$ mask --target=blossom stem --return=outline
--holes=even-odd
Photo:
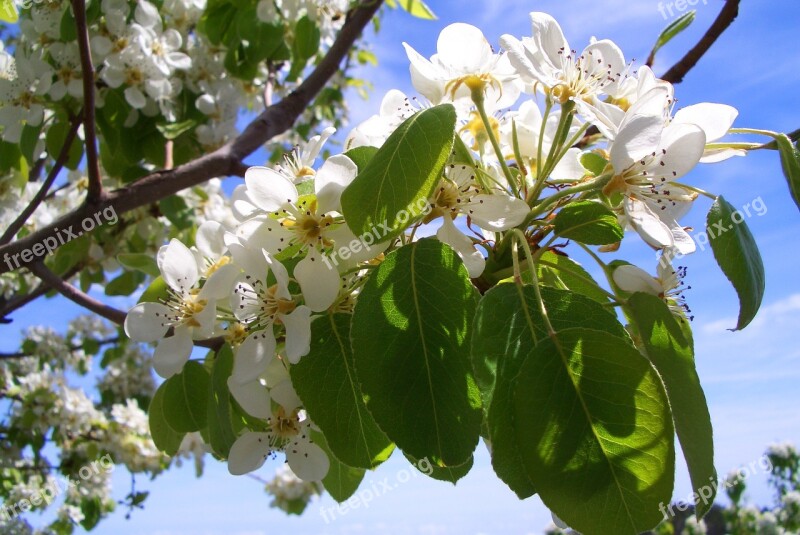
[[[550,206],[561,199],[577,193],[594,190],[601,189],[610,181],[613,175],[609,173],[600,176],[594,179],[569,188],[566,188],[555,193],[551,196],[545,199],[538,205],[533,208],[529,217],[531,219],[541,214]]]
[[[697,193],[705,196],[713,200],[717,200],[718,196],[714,194],[696,187],[690,186],[682,183],[674,182],[675,185],[683,188]]]
[[[518,263],[517,254],[517,244],[521,245],[525,253],[528,269],[531,275],[533,288],[543,321],[547,329],[549,336],[554,336],[556,332],[549,319],[548,313],[542,297],[539,285],[539,281],[533,256],[525,234],[518,227],[511,230],[515,239],[513,259]],[[518,264],[515,271],[515,282],[521,286],[521,277],[517,277]]]
[[[488,116],[485,110],[483,88],[478,88],[471,91],[472,100],[475,105],[483,123],[488,137],[497,157],[502,170],[507,181],[514,195],[517,196],[519,191],[514,178],[506,162],[500,146],[495,134]]]
[[[731,128],[728,133],[735,134],[750,134],[761,135],[773,138],[779,137],[780,133],[775,132],[761,129],[741,128]]]

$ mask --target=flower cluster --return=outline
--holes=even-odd
[[[547,228],[548,220],[571,201],[588,200],[609,209],[621,226],[637,232],[644,242],[663,253],[656,278],[631,264],[617,267],[611,282],[623,292],[643,291],[658,296],[682,319],[688,311],[682,296],[684,270],[670,265],[674,255],[693,252],[694,242],[679,221],[698,195],[693,187],[677,182],[702,161],[719,161],[738,153],[732,150],[706,150],[706,144],[725,135],[737,114],[732,107],[714,104],[699,104],[674,111],[673,87],[644,66],[634,73],[617,46],[608,40],[593,41],[580,53],[570,48],[557,22],[546,14],[531,13],[533,36],[520,39],[507,35],[500,40],[505,50],[497,54],[478,28],[461,23],[446,27],[438,39],[437,54],[428,60],[406,44],[413,86],[433,105],[451,102],[457,113],[457,132],[472,161],[450,160],[425,204],[424,216],[411,221],[402,237],[370,245],[352,232],[342,208],[342,194],[360,172],[350,152],[329,156],[320,166],[316,163],[332,127],[297,147],[273,167],[250,167],[230,198],[231,217],[215,220],[212,215],[198,227],[193,242],[173,238],[156,253],[157,265],[166,288],[159,296],[137,304],[128,313],[124,331],[135,342],[156,342],[154,369],[166,379],[183,370],[196,342],[222,336],[234,348],[235,359],[228,387],[240,408],[263,423],[242,432],[231,449],[227,464],[232,474],[242,474],[259,468],[267,458],[283,451],[294,474],[306,481],[318,481],[328,472],[328,458],[310,437],[313,425],[293,387],[287,370],[309,352],[312,318],[325,312],[350,311],[370,270],[383,259],[383,253],[430,232],[457,252],[472,279],[484,278],[495,248],[516,229]],[[346,137],[345,148],[381,147],[401,124],[420,110],[403,94],[393,89],[383,99],[380,113],[354,128]],[[591,125],[599,130],[605,143],[591,150],[580,142]],[[269,2],[259,3],[260,17],[286,8]],[[214,113],[216,99],[203,97],[200,107]],[[348,249],[346,256],[330,261],[340,248]],[[602,250],[615,251],[619,243],[607,243]],[[594,196],[576,195],[593,189]]]

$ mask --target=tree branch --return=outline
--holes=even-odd
[[[81,122],[80,116],[73,120],[64,142],[56,159],[54,166],[51,170],[40,188],[32,200],[12,223],[0,238],[0,245],[4,245],[10,242],[31,216],[45,198],[69,156],[69,150],[76,135]]]
[[[26,294],[19,296],[15,296],[8,300],[0,299],[0,323],[10,323],[11,321],[7,316],[50,291],[51,287],[46,282],[41,282],[36,288]],[[72,268],[60,277],[64,280],[68,280],[78,273],[83,266],[78,265]]]
[[[706,33],[696,45],[680,60],[664,74],[661,78],[674,84],[680,83],[689,71],[694,67],[729,26],[731,25],[738,15],[740,0],[725,0],[725,5],[712,25]]]
[[[72,8],[77,30],[77,36],[82,73],[84,105],[83,109],[84,119],[84,140],[87,164],[88,182],[88,201],[93,202],[99,200],[103,194],[97,150],[95,111],[95,74],[90,50],[89,37],[86,17],[85,0],[71,0]]]
[[[41,261],[28,265],[29,269],[44,282],[64,296],[79,305],[118,325],[123,325],[127,313],[117,309],[101,302],[86,294],[79,289],[71,285],[49,269]]]
[[[50,237],[55,237],[58,229],[66,229],[79,224],[85,218],[111,206],[118,215],[153,202],[218,176],[233,175],[242,176],[246,168],[242,160],[272,138],[288,130],[337,70],[339,65],[363,30],[382,4],[383,0],[366,0],[352,11],[332,46],[308,78],[283,100],[269,107],[250,123],[239,137],[217,150],[169,171],[155,172],[123,188],[111,192],[96,201],[89,199],[83,205],[49,225],[15,242],[0,246],[0,258],[13,257]],[[13,270],[4,260],[0,265],[0,274]]]

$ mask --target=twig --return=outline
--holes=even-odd
[[[84,218],[111,206],[116,214],[120,214],[151,203],[218,176],[233,175],[242,176],[247,167],[242,161],[270,139],[288,130],[335,73],[355,41],[383,3],[383,0],[367,0],[352,10],[334,43],[312,73],[291,93],[281,101],[269,107],[250,123],[241,135],[231,142],[211,153],[168,171],[156,171],[125,187],[108,193],[96,202],[88,202],[43,228],[17,241],[0,246],[0,257],[17,255],[48,237],[56,235],[56,230],[80,223]],[[0,261],[0,275],[12,270],[6,263]]]
[[[50,291],[51,287],[46,282],[41,282],[35,289],[28,293],[20,296],[15,296],[8,300],[4,300],[0,299],[0,323],[11,323],[7,316]],[[83,266],[77,265],[66,272],[62,277],[63,280],[69,280],[79,272]]]
[[[71,285],[49,269],[41,261],[28,265],[29,269],[38,277],[64,296],[79,305],[119,325],[123,324],[127,313],[105,304],[97,300]]]
[[[661,78],[674,84],[680,83],[686,75],[699,61],[707,52],[716,41],[733,22],[738,15],[740,0],[725,0],[725,5],[712,25],[698,43],[680,60],[664,74]]]
[[[92,203],[98,201],[103,194],[97,151],[95,115],[95,92],[94,69],[90,51],[89,36],[86,18],[85,0],[71,0],[72,7],[77,29],[77,38],[80,56],[82,73],[84,106],[83,110],[84,120],[84,140],[87,164],[88,182],[89,180],[87,199]]]
[[[49,190],[63,167],[69,156],[69,150],[76,135],[81,122],[80,116],[73,120],[64,142],[52,168],[42,185],[32,200],[12,223],[0,238],[0,245],[8,244],[25,224],[30,216],[32,215],[47,195]]]

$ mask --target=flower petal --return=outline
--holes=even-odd
[[[321,481],[327,474],[330,466],[330,462],[325,452],[317,445],[310,442],[310,439],[299,439],[286,446],[286,456],[288,464],[297,477],[305,481]]]
[[[340,283],[340,277],[337,269],[317,252],[312,249],[305,258],[298,263],[294,270],[294,276],[301,288],[306,304],[313,312],[321,312],[331,306],[338,296]]]
[[[471,278],[476,278],[482,273],[485,267],[485,259],[475,247],[472,241],[459,230],[449,216],[444,215],[442,227],[437,231],[436,235],[439,240],[453,248],[461,258],[465,265]]]
[[[184,365],[188,360],[193,347],[192,339],[188,329],[184,327],[176,328],[173,336],[161,340],[158,344],[154,353],[153,362],[153,366],[155,370],[161,377],[168,378],[181,371]]]
[[[262,466],[272,450],[270,446],[272,435],[271,433],[246,432],[238,438],[231,447],[228,458],[228,470],[233,475],[243,475],[258,469]]]
[[[358,173],[358,167],[350,158],[342,154],[333,156],[327,159],[315,176],[315,188],[317,199],[317,213],[341,212],[341,193],[351,183]]]
[[[133,341],[147,343],[156,341],[164,337],[169,327],[166,321],[166,317],[170,313],[170,309],[162,304],[153,302],[144,302],[136,305],[128,312],[124,324],[124,329],[127,336]]]
[[[649,206],[644,202],[627,196],[624,202],[624,208],[628,221],[631,226],[642,238],[649,245],[657,249],[662,249],[666,247],[670,247],[674,244],[671,230]]]
[[[228,263],[217,268],[209,277],[206,281],[199,295],[201,297],[208,299],[220,300],[229,297],[233,290],[234,285],[238,277],[241,272],[239,267],[232,263]]]
[[[704,131],[699,127],[693,124],[680,124],[672,123],[664,130],[661,142],[660,151],[667,151],[661,159],[663,175],[668,181],[682,177],[697,165],[705,150],[706,137]]]
[[[716,141],[726,135],[738,115],[738,110],[731,106],[722,104],[710,103],[699,103],[699,104],[688,106],[679,110],[675,115],[673,122],[679,124],[686,123],[693,124],[701,128],[706,133],[706,142]]]
[[[287,203],[294,204],[298,198],[298,192],[291,180],[271,168],[255,166],[248,169],[245,173],[245,182],[247,186],[247,193],[252,202],[259,208],[268,212],[275,212]]]
[[[658,296],[664,291],[653,276],[635,265],[621,265],[615,269],[612,276],[615,283],[624,291],[633,293],[636,292],[643,292]]]
[[[281,316],[281,320],[285,326],[286,332],[285,353],[290,363],[295,364],[310,351],[311,325],[310,317],[312,312],[308,306],[299,306],[290,314]]]
[[[224,235],[225,229],[219,222],[213,221],[205,221],[197,230],[195,238],[195,244],[204,257],[215,260],[223,256],[227,249],[224,242]]]
[[[664,122],[661,117],[649,116],[635,116],[622,126],[610,148],[610,160],[615,172],[619,174],[630,167],[634,162],[639,160],[644,156],[650,154],[658,149],[664,129]]]
[[[270,395],[268,389],[258,380],[249,381],[244,383],[237,382],[233,377],[228,377],[227,384],[230,392],[236,401],[247,414],[257,418],[266,419],[272,417]]]
[[[236,381],[240,383],[244,383],[255,380],[266,371],[268,365],[274,356],[276,347],[276,340],[270,325],[265,329],[249,335],[239,347],[235,355],[233,370],[231,377]]]
[[[522,200],[508,195],[498,194],[480,194],[473,197],[468,205],[468,213],[475,223],[482,228],[495,231],[503,231],[515,227],[523,222],[525,218],[530,212],[530,207]]]
[[[158,266],[165,281],[171,288],[183,294],[188,292],[195,284],[199,278],[199,272],[196,258],[188,248],[180,241],[173,238],[168,245],[162,247],[159,252],[157,259]]]
[[[474,26],[463,23],[455,23],[447,26],[441,31],[437,41],[437,56],[442,65],[458,74],[474,74],[485,72],[486,66],[490,64],[493,54],[492,48],[480,29]]]
[[[437,104],[441,102],[444,92],[444,85],[440,71],[428,60],[423,57],[406,43],[402,43],[405,49],[410,63],[410,70],[412,85],[420,94],[424,96],[433,104]]]
[[[269,392],[271,399],[283,407],[286,412],[290,412],[302,405],[302,402],[297,395],[290,380],[286,379],[271,388]]]

